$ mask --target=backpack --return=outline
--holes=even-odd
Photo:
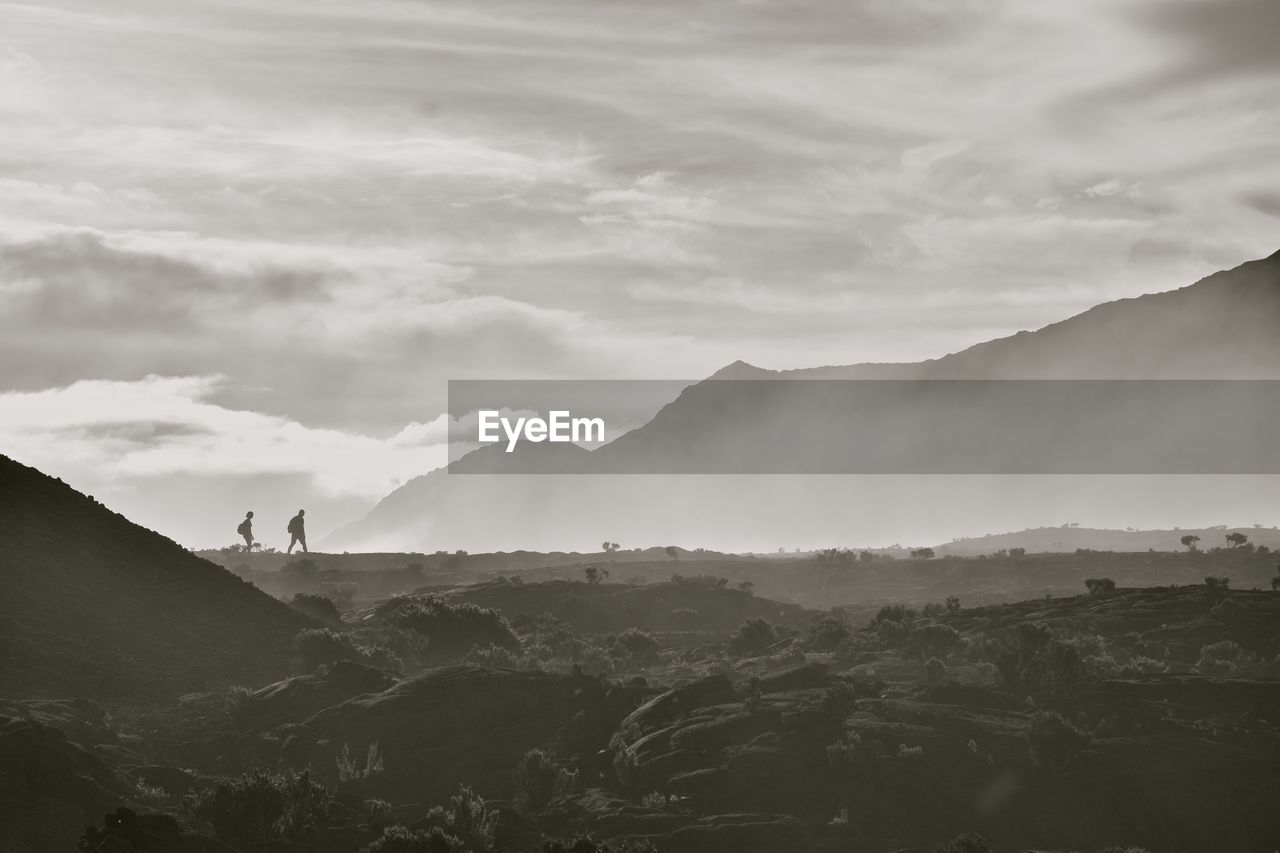
[[[237,528],[237,533],[243,536],[248,535],[250,528],[251,521],[246,518],[240,524]]]

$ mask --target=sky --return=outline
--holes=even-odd
[[[51,473],[189,546],[229,544],[245,508],[279,528],[303,504],[316,532],[341,526],[404,480],[444,462],[446,381],[467,378],[698,378],[738,359],[775,369],[932,357],[1069,316],[1102,301],[1177,287],[1280,248],[1280,5],[1272,0],[565,0],[183,1],[0,3],[0,451]]]

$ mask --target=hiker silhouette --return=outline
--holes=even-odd
[[[245,544],[246,550],[250,550],[253,544],[252,521],[254,514],[252,511],[248,511],[244,519],[237,528],[237,532],[245,539]]]
[[[294,546],[300,543],[303,553],[309,553],[307,547],[305,535],[304,518],[305,510],[300,509],[297,514],[289,521],[287,529],[291,536],[291,541],[286,553],[291,553]]]

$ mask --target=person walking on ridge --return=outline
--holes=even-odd
[[[307,547],[305,533],[304,520],[305,510],[300,509],[297,514],[289,521],[287,529],[291,536],[291,541],[287,551],[290,555],[294,546],[300,543],[303,553],[309,553]]]
[[[248,511],[245,517],[237,528],[237,533],[241,535],[245,541],[245,550],[248,551],[252,549],[253,544],[252,521],[254,514],[252,511]]]

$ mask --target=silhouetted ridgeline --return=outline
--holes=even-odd
[[[55,479],[0,455],[0,577],[4,586],[0,599],[0,696],[43,697],[91,696],[127,701],[234,683],[261,683],[285,676],[295,633],[314,623],[217,565],[196,557],[171,540],[135,524]]]

